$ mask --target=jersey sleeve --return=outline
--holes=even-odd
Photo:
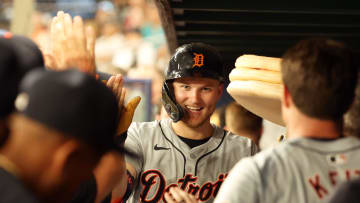
[[[128,129],[127,134],[127,138],[124,145],[126,149],[136,154],[138,157],[125,156],[125,158],[126,162],[132,165],[136,171],[137,175],[141,173],[143,166],[144,155],[141,140],[141,135],[140,130],[137,124],[133,122]]]
[[[230,172],[226,179],[222,185],[215,199],[214,203],[244,203],[248,202],[255,203],[259,202],[259,198],[262,193],[261,188],[262,187],[261,182],[261,176],[255,162],[250,158],[244,158],[234,166],[234,167]]]

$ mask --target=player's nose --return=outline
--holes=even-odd
[[[200,90],[195,89],[193,90],[192,90],[189,96],[190,99],[193,104],[196,104],[201,103],[201,94]]]

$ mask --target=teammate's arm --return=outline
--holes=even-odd
[[[113,189],[119,185],[119,195],[123,196],[127,188],[128,182],[128,177],[124,155],[114,151],[115,152],[110,152],[103,156],[100,162],[94,172],[95,177],[97,186],[96,185],[97,191],[96,198],[95,202],[101,202]],[[117,75],[115,76],[111,76],[108,81],[103,81],[107,83],[106,84],[113,92],[116,96],[118,100],[119,112],[119,122],[117,132],[117,136],[114,141],[120,146],[118,147],[123,147],[125,140],[127,136],[127,130],[130,125],[132,121],[133,115],[136,108],[140,101],[140,97],[136,97],[129,102],[126,107],[124,106],[125,92],[123,86],[123,79],[121,75]]]
[[[119,202],[123,202],[127,200],[132,192],[134,185],[136,181],[136,171],[132,165],[128,163],[126,163],[123,172],[124,174],[112,191],[112,202],[116,202],[115,203]]]
[[[244,158],[236,164],[230,172],[221,187],[215,199],[214,203],[233,203],[250,202],[254,203],[259,202],[262,192],[262,184],[261,175],[256,164],[253,160],[248,158]]]
[[[96,181],[96,186],[97,190],[95,202],[96,203],[100,202],[105,199],[108,194],[109,196],[109,194],[122,178],[126,176],[126,168],[125,163],[124,156],[120,154],[117,152],[108,152],[107,154],[103,156],[98,165],[94,171],[94,173]]]
[[[130,101],[126,107],[124,107],[125,92],[122,86],[122,76],[115,76],[117,77],[112,76],[108,81],[107,84],[109,88],[113,89],[115,95],[117,95],[119,102],[120,114],[120,118],[118,130],[118,136],[122,136],[120,140],[123,140],[118,144],[124,145],[125,140],[127,135],[127,131],[132,121],[133,116],[136,108],[140,101],[140,97],[136,97]],[[119,170],[119,174],[118,174],[120,178],[113,181],[117,181],[116,187],[113,187],[112,196],[113,201],[124,200],[128,198],[132,191],[135,182],[136,172],[135,168],[130,164],[125,162],[124,153],[121,156],[121,164],[122,165],[118,166]]]
[[[81,17],[75,17],[73,20],[70,15],[61,11],[59,11],[56,17],[52,18],[50,36],[51,42],[51,46],[49,50],[42,49],[47,67],[54,70],[63,70],[72,67],[77,68],[81,71],[94,75],[96,70],[95,63],[94,49],[95,41],[95,36],[92,30],[86,30],[82,20]],[[119,190],[122,197],[125,192],[127,187],[128,179],[127,171],[130,171],[133,177],[136,177],[135,170],[131,169],[131,166],[127,169],[124,156],[115,152],[108,152],[101,160],[94,172],[96,183],[97,193],[95,202],[99,202],[105,198],[112,190],[116,186],[122,185]],[[124,89],[122,88],[123,82],[122,76],[118,75],[110,77],[106,84],[112,90],[119,100],[119,106],[120,118],[118,131],[119,136],[125,132],[131,123],[134,111],[140,101],[140,97],[135,98],[125,107],[123,106],[125,95]]]
[[[103,182],[107,184],[98,183],[98,191],[97,200],[102,200],[102,194],[105,193],[99,190],[104,190],[107,192],[113,191],[111,196],[116,197],[127,198],[132,189],[136,175],[136,171],[131,165],[126,163],[125,160],[124,154],[118,154],[116,157],[113,153],[106,161],[108,161],[106,166],[107,168],[103,168],[103,171],[96,171],[97,175],[106,176],[109,180],[98,180]],[[119,111],[120,113],[119,118],[119,123],[117,131],[118,133],[116,141],[118,145],[122,145],[122,148],[127,136],[127,131],[132,121],[133,116],[136,108],[140,101],[141,97],[135,97],[128,103],[126,107],[124,105],[125,96],[126,92],[123,86],[123,79],[121,75],[117,75],[110,77],[106,84],[109,88],[113,90],[118,99]],[[110,176],[109,173],[114,174],[113,176]]]

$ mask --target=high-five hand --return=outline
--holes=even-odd
[[[120,121],[119,119],[118,133],[116,134],[120,135],[125,132],[126,132],[132,121],[133,116],[136,108],[140,102],[141,98],[142,97],[138,96],[130,100],[128,104],[124,107],[124,102],[126,94],[126,91],[124,87],[123,89],[123,78],[119,73],[118,75],[110,77],[106,84],[109,88],[113,90],[114,94],[117,96],[119,103]]]
[[[79,16],[74,17],[74,19],[68,14],[62,11],[57,12],[57,16],[52,19],[50,31],[50,37],[51,43],[50,50],[43,50],[45,61],[46,66],[51,69],[56,70],[62,70],[70,68],[78,68],[80,71],[95,75],[96,71],[94,51],[95,41],[95,32],[91,27],[85,28],[82,18]]]

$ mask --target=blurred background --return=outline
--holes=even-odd
[[[74,16],[78,15],[82,17],[87,25],[95,28],[97,36],[95,51],[97,70],[105,73],[114,74],[120,73],[126,76],[125,84],[129,90],[128,99],[137,94],[143,97],[134,119],[136,121],[149,121],[155,119],[156,114],[160,112],[161,87],[163,78],[164,69],[169,59],[169,55],[166,41],[156,6],[152,0],[20,0],[1,0],[0,9],[0,29],[4,30],[8,30],[14,33],[26,35],[35,41],[41,48],[46,49],[49,45],[49,28],[52,17],[56,15],[57,11],[62,10]]]
[[[231,38],[214,36],[210,32],[213,41],[209,41],[207,36],[191,38],[194,34],[189,32],[210,34],[205,30],[201,32],[196,29],[218,29],[215,33],[222,35],[221,26],[229,23],[222,23],[218,20],[213,21],[219,25],[212,25],[211,18],[219,18],[223,8],[217,16],[218,10],[212,8],[206,10],[206,5],[209,7],[213,4],[200,4],[205,8],[199,7],[199,1],[193,2],[194,8],[188,7],[192,1],[186,1],[138,0],[0,0],[0,32],[8,30],[16,34],[26,35],[35,41],[41,48],[46,49],[49,45],[49,25],[52,18],[60,9],[72,15],[79,15],[83,18],[86,24],[95,28],[97,36],[95,51],[97,69],[102,72],[113,74],[122,73],[125,77],[125,85],[128,89],[127,100],[140,94],[142,100],[135,113],[134,121],[149,121],[166,117],[166,113],[161,110],[161,89],[164,76],[163,74],[171,54],[177,46],[194,41],[201,41],[216,46],[222,53],[226,63],[226,73],[233,68],[236,57],[246,53],[242,50],[235,51],[233,50],[245,47],[235,41],[240,40],[244,37]],[[259,146],[263,149],[276,144],[276,138],[280,135],[285,133],[285,129],[265,120],[263,123],[262,136]],[[233,100],[224,90],[224,95],[218,104],[218,108],[211,121],[224,128],[225,124],[224,108]],[[196,14],[201,14],[205,11],[214,12],[206,17],[205,22],[206,26],[194,26],[190,23],[204,22],[198,16],[193,16],[187,10],[192,11]],[[238,30],[229,30],[230,26],[223,28],[228,32],[238,33]],[[183,7],[188,9],[183,12],[178,11]],[[184,23],[183,18],[189,18],[189,22]],[[220,47],[224,45],[229,45],[231,49]],[[167,16],[174,20],[167,20]],[[223,50],[230,50],[229,54]],[[230,20],[224,18],[226,22]],[[158,10],[159,6],[163,9]]]

